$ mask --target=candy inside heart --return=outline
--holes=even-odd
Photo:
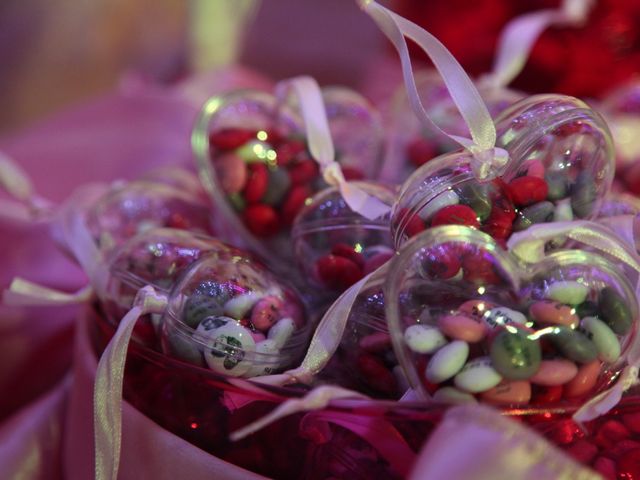
[[[390,178],[402,182],[416,169],[441,154],[458,149],[460,145],[446,137],[424,129],[411,109],[407,101],[404,84],[398,90],[393,112],[395,116],[390,135],[392,144],[389,149],[389,157],[386,161],[400,166],[392,172],[388,172]],[[447,133],[460,136],[468,136],[468,129],[439,74],[433,70],[425,70],[416,74],[416,85],[425,108],[435,123]],[[495,118],[508,107],[522,98],[523,94],[504,88],[485,87],[479,86],[479,91],[492,117]]]
[[[292,231],[292,242],[296,258],[299,266],[311,283],[331,292],[333,296],[340,293],[364,276],[372,272],[393,256],[389,225],[389,215],[371,220],[355,212],[349,207],[336,187],[331,187],[316,194],[308,205],[296,217]],[[374,196],[390,206],[395,202],[396,194],[388,187],[370,182],[352,182],[357,186],[370,195]]]
[[[599,116],[584,103],[574,98],[555,95],[544,95],[527,98],[511,106],[496,121],[498,140],[497,145],[509,151],[510,161],[495,177],[481,182],[475,178],[472,167],[472,154],[463,150],[439,157],[422,166],[403,185],[391,219],[394,242],[397,248],[409,238],[426,228],[447,224],[455,224],[478,228],[503,243],[514,231],[524,230],[533,224],[566,220],[595,218],[600,204],[610,187],[613,175],[613,156],[612,143],[607,127]]]
[[[216,208],[222,211],[222,220],[229,224],[224,236],[237,244],[245,245],[267,258],[274,257],[286,258],[291,256],[288,237],[294,218],[315,192],[326,187],[318,165],[310,155],[302,123],[294,106],[278,102],[275,97],[265,93],[245,91],[211,99],[204,107],[193,134],[193,144],[197,157],[199,170]],[[362,179],[376,174],[380,142],[379,119],[365,100],[354,93],[348,93],[343,89],[335,89],[322,93],[336,152],[336,160],[342,164],[345,179]]]
[[[174,285],[169,298],[168,307],[162,318],[161,344],[164,352],[189,363],[206,366],[217,373],[233,376],[251,377],[268,374],[290,366],[305,349],[310,329],[302,302],[294,291],[263,266],[252,259],[244,252],[222,248],[212,250],[191,265]]]
[[[156,228],[173,228],[209,234],[213,233],[208,205],[200,196],[198,191],[193,192],[180,189],[170,185],[153,181],[142,180],[121,184],[116,184],[100,198],[87,210],[86,217],[87,225],[98,247],[105,252],[122,245],[128,239],[145,230]]]
[[[501,405],[522,405],[539,401],[549,387],[561,387],[564,399],[585,401],[614,381],[624,364],[624,356],[636,334],[638,311],[637,302],[627,279],[605,258],[585,251],[563,250],[550,254],[540,264],[529,267],[519,264],[487,235],[467,227],[445,226],[425,232],[411,241],[391,264],[385,291],[386,316],[395,352],[411,384],[425,398],[431,397],[437,401],[479,401]]]
[[[135,236],[112,252],[107,259],[109,275],[105,292],[98,292],[103,310],[107,317],[112,323],[117,324],[131,307],[138,290],[147,285],[151,285],[158,291],[168,293],[180,274],[207,251],[216,250],[238,251],[216,239],[176,229],[160,228],[147,230]],[[143,317],[138,322],[134,331],[134,338],[147,345],[156,348],[155,337],[158,325],[152,321],[152,317]]]

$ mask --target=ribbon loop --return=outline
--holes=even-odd
[[[460,65],[443,44],[427,31],[371,0],[359,0],[360,6],[378,25],[395,47],[399,55],[406,89],[410,104],[415,114],[425,128],[438,132],[450,138],[471,152],[476,159],[474,173],[481,175],[479,179],[487,179],[500,175],[495,169],[506,163],[506,151],[495,151],[496,135],[495,126],[486,106],[473,82]],[[471,139],[451,134],[442,130],[432,119],[421,102],[416,85],[407,44],[405,37],[414,41],[429,57],[440,74],[453,101],[468,128]]]
[[[90,286],[86,286],[74,293],[68,293],[45,287],[21,278],[14,278],[9,288],[3,292],[2,300],[3,304],[11,306],[49,306],[74,305],[89,302],[93,296],[93,288]]]
[[[346,181],[339,163],[335,159],[335,151],[321,89],[315,80],[308,76],[301,76],[279,82],[275,87],[276,95],[280,102],[284,102],[292,92],[297,99],[303,118],[306,132],[309,151],[313,159],[319,164],[324,180],[331,186],[338,187],[342,196],[349,207],[354,211],[371,220],[379,217],[390,211],[391,207],[358,187]]]

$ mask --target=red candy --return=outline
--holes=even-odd
[[[449,279],[453,277],[457,274],[461,267],[460,259],[456,252],[448,251],[449,250],[435,254],[427,254],[425,258],[422,261],[422,268],[427,275],[432,278]]]
[[[595,458],[598,453],[598,447],[587,441],[583,439],[576,442],[568,447],[566,451],[570,455],[575,459],[581,463],[588,464]]]
[[[286,197],[282,205],[281,212],[281,220],[284,225],[291,225],[293,222],[297,214],[304,205],[306,200],[311,194],[310,190],[304,186],[298,185],[290,190],[289,194]]]
[[[347,258],[330,254],[319,258],[316,263],[317,270],[319,278],[326,286],[339,290],[344,290],[361,279],[363,275],[362,270],[355,262]]]
[[[269,176],[267,166],[261,163],[255,163],[248,166],[249,175],[242,193],[247,203],[255,203],[259,202],[267,191]]]
[[[277,213],[271,206],[262,204],[253,204],[255,205],[250,205],[244,210],[243,215],[244,223],[251,232],[257,236],[262,237],[268,237],[277,233],[279,229],[280,225]]]
[[[350,259],[360,267],[363,268],[365,263],[364,258],[362,254],[355,251],[353,247],[343,243],[337,243],[332,248],[331,253],[335,255]]]
[[[593,468],[599,473],[607,480],[615,480],[617,477],[617,472],[616,465],[614,461],[606,457],[598,457],[593,464]]]
[[[431,224],[433,227],[441,225],[450,225],[452,224],[463,225],[476,228],[479,227],[479,222],[476,213],[471,207],[464,205],[449,205],[439,210],[433,217]]]
[[[237,148],[243,145],[254,138],[255,138],[256,131],[241,129],[230,128],[212,132],[209,137],[210,144],[211,146],[221,150],[229,150]]]
[[[299,154],[305,151],[306,147],[304,142],[299,140],[291,140],[284,143],[277,148],[276,149],[276,156],[278,166],[283,166],[287,165]]]
[[[625,426],[632,432],[638,434],[640,433],[640,412],[635,413],[631,413],[622,415],[622,421]]]
[[[508,238],[512,230],[512,224],[516,217],[516,213],[511,204],[504,198],[499,198],[494,200],[489,218],[486,221],[482,228],[483,231],[488,234],[497,239],[504,239]]]
[[[437,155],[436,147],[430,142],[424,139],[420,138],[410,142],[407,148],[407,154],[410,161],[414,166],[419,167],[433,158]]]
[[[319,173],[319,168],[316,162],[312,159],[306,158],[289,168],[289,173],[290,179],[293,185],[300,185],[308,183],[315,179]]]
[[[534,388],[531,403],[534,405],[540,405],[549,404],[557,402],[562,398],[563,392],[563,386],[561,385],[548,386],[536,385]]]
[[[617,471],[618,477],[627,480],[640,480],[640,449],[635,449],[626,453],[618,462],[617,467],[618,467]]]
[[[616,443],[629,438],[630,434],[629,430],[621,423],[615,420],[608,420],[600,427],[595,437],[595,441],[599,446],[607,448],[613,447]]]
[[[523,207],[537,203],[546,199],[548,191],[548,187],[544,179],[532,176],[522,176],[511,181],[508,186],[509,193],[513,202],[516,206]]]
[[[397,389],[396,379],[383,362],[373,355],[363,353],[358,356],[356,364],[359,372],[363,377],[364,381],[372,388],[382,393],[389,395],[394,395]]]

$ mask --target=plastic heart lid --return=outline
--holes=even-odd
[[[594,253],[577,250],[562,250],[549,254],[538,264],[524,264],[498,246],[490,236],[468,227],[442,226],[425,232],[414,238],[392,262],[385,292],[386,315],[395,351],[410,383],[423,398],[446,402],[483,402],[500,405],[544,404],[560,398],[585,401],[612,384],[625,366],[625,357],[637,335],[638,302],[628,280],[612,262]]]
[[[455,224],[478,228],[503,243],[514,231],[521,231],[536,223],[596,218],[600,203],[611,187],[614,171],[612,139],[606,125],[600,116],[583,102],[575,98],[557,95],[540,95],[527,98],[511,106],[496,120],[497,146],[507,150],[511,159],[491,176],[479,181],[474,173],[479,162],[468,150],[460,150],[434,159],[415,171],[402,187],[391,220],[392,233],[396,247],[424,229],[440,225]]]

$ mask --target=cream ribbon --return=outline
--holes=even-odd
[[[292,93],[297,98],[304,123],[309,151],[314,160],[319,164],[324,179],[329,185],[337,187],[348,206],[354,211],[370,220],[381,217],[390,211],[391,207],[345,179],[339,163],[335,159],[335,151],[321,89],[315,80],[308,76],[299,76],[279,82],[275,87],[275,95],[282,104]]]
[[[136,323],[140,316],[153,313],[162,314],[167,304],[167,297],[157,293],[151,286],[146,286],[137,293],[132,309],[122,318],[117,330],[101,356],[96,372],[94,392],[94,425],[95,447],[95,479],[100,480],[117,480],[120,458],[122,435],[122,395],[125,365],[129,343]]]
[[[609,224],[619,226],[618,232],[604,226],[590,221],[558,222],[548,224],[534,225],[525,231],[512,235],[507,244],[509,250],[519,258],[527,263],[536,263],[545,257],[544,246],[547,242],[561,236],[575,240],[594,248],[618,260],[640,274],[640,258],[635,250],[635,243],[628,244],[629,239],[633,239],[633,232],[620,232],[624,228],[633,228],[633,222],[627,222],[620,218]],[[611,388],[600,393],[580,407],[573,417],[576,422],[580,423],[595,419],[611,410],[620,400],[624,392],[638,383],[638,375],[640,364],[640,335],[636,332],[625,358],[627,364],[622,371],[617,381]],[[636,299],[640,299],[640,275],[636,280],[635,292]]]
[[[48,220],[53,206],[51,202],[36,194],[32,183],[26,172],[12,159],[4,153],[0,151],[0,188],[4,189],[15,201],[0,199],[0,215],[13,221],[28,222],[34,222],[42,220]]]
[[[475,85],[457,61],[439,40],[420,27],[371,0],[357,0],[361,7],[377,24],[393,44],[400,57],[404,80],[410,104],[415,114],[425,128],[442,133],[461,145],[472,154],[472,166],[475,176],[480,180],[492,178],[501,174],[508,163],[509,157],[505,150],[496,146],[496,130],[490,115]],[[429,57],[440,74],[446,87],[469,130],[471,139],[447,133],[438,127],[430,117],[421,102],[416,86],[405,36],[415,42]]]
[[[503,30],[498,41],[497,53],[494,62],[493,71],[480,78],[479,83],[480,87],[499,88],[504,87],[511,83],[519,74],[525,66],[533,46],[541,34],[550,26],[573,26],[578,27],[584,24],[590,11],[595,3],[595,0],[564,0],[559,8],[537,11],[525,14],[515,18],[508,23]]]

